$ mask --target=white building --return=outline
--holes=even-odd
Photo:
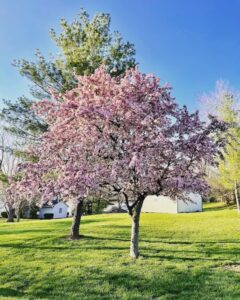
[[[142,209],[142,212],[155,213],[179,213],[198,212],[202,212],[202,198],[199,194],[195,194],[191,193],[188,197],[192,200],[190,201],[184,201],[180,198],[175,200],[169,197],[163,196],[148,196],[144,201]]]
[[[103,212],[106,213],[111,213],[120,212],[124,213],[122,212],[127,212],[128,210],[126,204],[121,202],[113,201],[109,203],[106,208],[103,209]]]
[[[42,206],[39,210],[38,218],[43,219],[45,218],[45,214],[53,214],[53,219],[65,218],[69,216],[69,209],[68,205],[61,201],[57,200],[54,200],[50,202],[52,203],[47,203]]]

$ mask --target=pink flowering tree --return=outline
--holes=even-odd
[[[84,199],[87,197],[98,194],[99,189],[97,183],[101,175],[100,164],[91,164],[91,157],[86,157],[85,162],[82,155],[78,155],[79,147],[72,149],[66,142],[66,148],[60,146],[55,138],[52,141],[51,130],[48,134],[44,134],[40,143],[31,148],[28,155],[34,157],[36,161],[19,164],[18,173],[21,180],[16,180],[12,179],[10,186],[7,191],[7,200],[15,205],[23,199],[27,199],[30,203],[33,199],[37,200],[37,204],[40,206],[50,200],[57,196],[62,200],[75,207],[73,220],[70,237],[77,240],[80,236],[80,222],[83,211]]]
[[[62,102],[51,102],[47,100],[36,104],[35,111],[49,123],[49,130],[43,137],[41,144],[38,148],[39,161],[36,166],[39,170],[34,172],[29,168],[30,183],[25,184],[24,189],[34,188],[48,197],[54,193],[75,197],[77,204],[87,195],[111,190],[124,199],[130,216],[132,220],[132,230],[130,252],[130,256],[136,259],[139,255],[139,224],[142,205],[147,195],[167,195],[173,197],[182,197],[186,199],[189,192],[203,193],[206,189],[205,176],[202,166],[203,161],[213,162],[223,142],[217,135],[226,127],[214,119],[207,125],[200,120],[197,112],[192,114],[188,112],[186,107],[180,108],[171,96],[169,86],[160,86],[159,79],[152,75],[146,75],[141,73],[136,69],[128,71],[123,78],[113,78],[107,74],[104,67],[100,67],[93,75],[80,77],[78,86],[62,95],[54,95],[61,98]],[[53,172],[57,175],[54,180],[43,180],[43,173],[47,174]]]

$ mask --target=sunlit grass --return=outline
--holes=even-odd
[[[240,299],[240,267],[240,215],[233,209],[224,208],[221,204],[208,205],[204,213],[182,214],[141,214],[141,235],[140,239],[141,257],[135,262],[128,257],[130,230],[130,221],[127,214],[115,214],[91,216],[84,217],[81,230],[85,237],[79,241],[72,241],[67,238],[71,223],[71,219],[42,221],[23,221],[19,223],[10,224],[0,221],[0,299],[108,299],[184,299],[188,300],[197,299]]]

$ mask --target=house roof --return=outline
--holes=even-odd
[[[54,199],[46,202],[40,207],[43,208],[52,208],[57,205],[57,204],[61,202],[62,203],[66,205],[67,207],[68,205],[66,203],[57,198]]]

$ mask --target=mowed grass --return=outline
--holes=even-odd
[[[140,239],[141,257],[135,261],[128,258],[130,230],[131,224],[127,214],[116,214],[89,216],[83,218],[81,230],[85,237],[78,241],[71,241],[67,237],[71,223],[71,219],[42,221],[23,221],[19,223],[10,224],[0,221],[0,299],[82,299],[127,299],[184,299],[188,300],[199,299],[240,299],[240,216],[236,210],[222,207],[218,205],[208,205],[204,213],[182,214],[175,215],[167,214],[141,214],[141,234]]]

